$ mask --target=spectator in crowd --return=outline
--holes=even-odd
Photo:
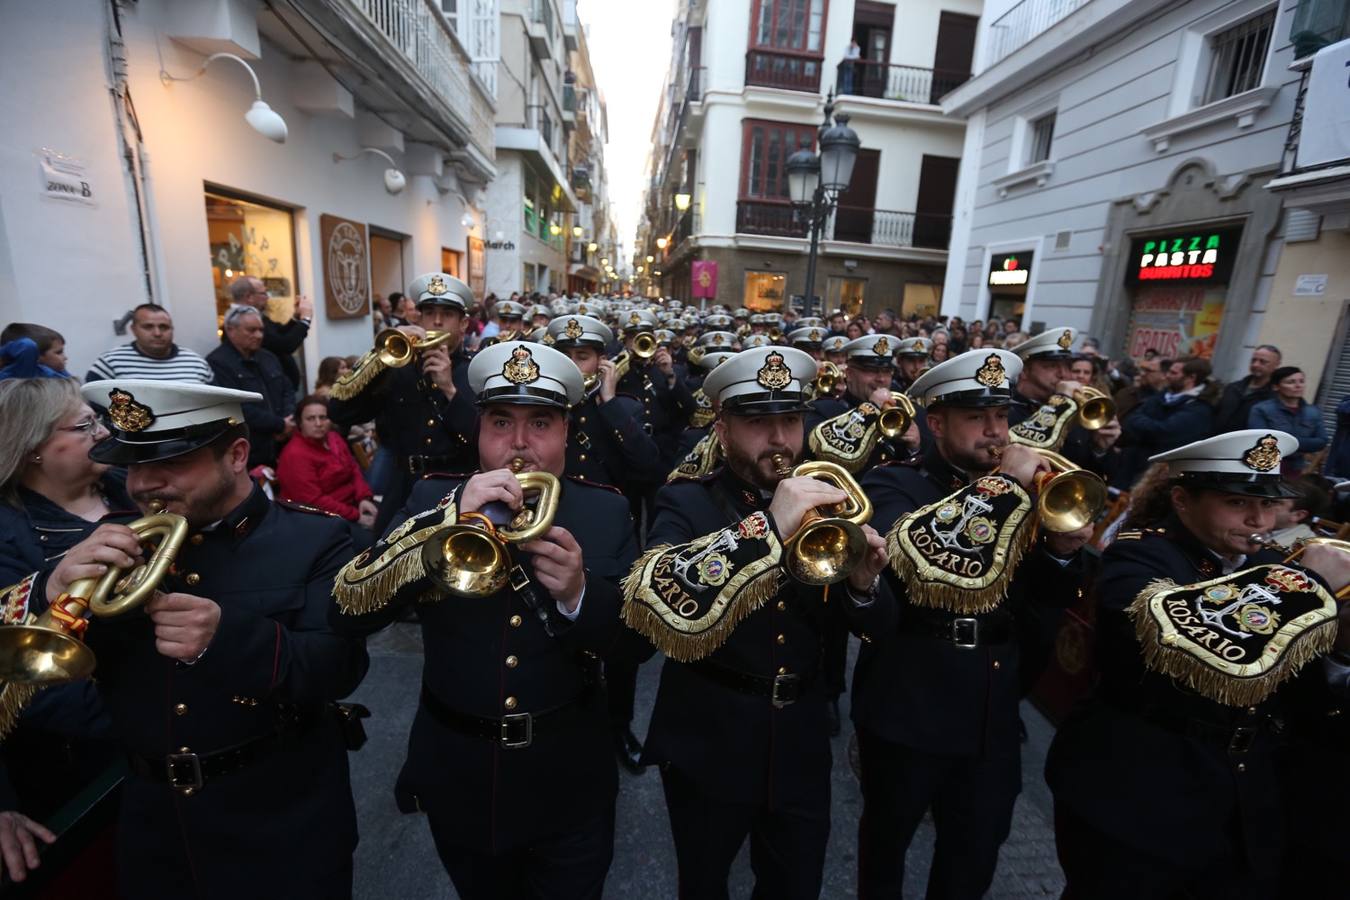
[[[378,511],[371,492],[348,445],[337,432],[331,429],[326,400],[318,395],[309,395],[301,401],[295,411],[298,433],[282,450],[277,468],[277,492],[281,499],[307,504],[338,515],[367,529],[373,525]]]
[[[1228,385],[1224,390],[1215,417],[1215,433],[1244,429],[1249,425],[1251,409],[1257,404],[1272,398],[1271,376],[1283,359],[1280,350],[1272,345],[1260,345],[1253,351],[1249,364],[1249,375]]]
[[[960,324],[955,324],[950,327],[949,336],[949,352],[954,355],[962,353],[969,349],[968,344],[968,333],[965,327]]]
[[[853,319],[846,327],[846,336],[850,341],[863,336],[865,333],[860,319]]]
[[[1350,396],[1346,396],[1337,407],[1337,423],[1335,439],[1330,450],[1324,470],[1328,476],[1344,479],[1350,479]]]
[[[1083,385],[1093,385],[1095,378],[1095,372],[1092,360],[1086,356],[1078,355],[1070,362],[1070,370],[1073,380]]]
[[[1132,384],[1116,392],[1114,399],[1119,417],[1123,422],[1130,412],[1142,403],[1162,391],[1167,383],[1167,371],[1171,365],[1172,360],[1146,357],[1136,364],[1137,373]]]
[[[972,330],[969,337],[969,349],[983,349],[986,345],[986,337],[983,331],[976,330]]]
[[[20,378],[59,378],[68,376],[39,363],[40,352],[37,343],[30,337],[21,337],[0,344],[0,380]]]
[[[67,362],[65,351],[65,340],[59,332],[45,326],[29,323],[12,323],[0,331],[0,347],[23,338],[31,339],[37,346],[36,364],[45,367],[56,375],[70,376],[66,370]]]
[[[1010,349],[1015,347],[1029,339],[1030,335],[1014,327],[1011,331],[1005,331],[1002,346]]]
[[[846,329],[847,319],[845,313],[841,310],[835,310],[829,315],[828,322],[830,335],[846,335]]]
[[[317,374],[314,393],[327,400],[332,387],[342,377],[351,371],[352,367],[346,357],[330,356],[321,360]]]
[[[930,366],[943,362],[950,358],[951,354],[948,342],[939,342],[935,341],[930,351]]]
[[[1301,369],[1293,366],[1279,367],[1269,374],[1269,383],[1275,395],[1251,407],[1247,427],[1285,431],[1299,440],[1298,453],[1284,455],[1281,465],[1282,473],[1290,477],[1301,475],[1308,467],[1308,455],[1322,450],[1328,444],[1320,409],[1304,400],[1306,378]]]
[[[1130,436],[1123,481],[1117,482],[1128,484],[1148,467],[1148,457],[1212,436],[1213,430],[1214,408],[1203,396],[1209,384],[1211,366],[1206,359],[1192,357],[1172,362],[1167,372],[1165,390],[1140,403],[1123,421],[1123,433]]]
[[[894,335],[898,333],[896,326],[896,315],[894,311],[890,309],[884,309],[877,314],[875,325],[876,333],[882,333]]]
[[[107,350],[96,359],[85,377],[86,382],[126,378],[210,384],[214,375],[205,358],[191,349],[180,347],[174,343],[174,326],[170,315],[164,308],[154,304],[142,304],[134,308],[130,327],[133,337],[131,342]]]
[[[241,276],[233,281],[230,286],[231,301],[236,305],[248,305],[257,309],[262,317],[264,329],[263,348],[276,356],[293,392],[300,388],[300,372],[293,355],[303,343],[308,333],[313,315],[313,303],[303,295],[297,295],[292,319],[284,324],[275,322],[266,315],[266,308],[270,296],[262,280],[252,276]]]
[[[1288,546],[1299,540],[1317,536],[1317,532],[1310,526],[1330,513],[1332,505],[1331,493],[1314,474],[1285,480],[1285,485],[1297,494],[1292,498],[1275,501],[1277,509],[1275,527],[1271,535],[1276,542]]]
[[[398,300],[394,303],[395,319],[400,325],[420,325],[421,319],[420,313],[416,306],[415,300],[401,293],[397,292],[390,297],[396,296]]]
[[[264,333],[263,316],[257,308],[249,305],[232,306],[225,314],[223,342],[206,357],[214,373],[214,382],[217,386],[260,393],[264,399],[258,402],[244,403],[242,407],[250,432],[249,469],[259,465],[275,466],[280,443],[290,436],[295,426],[293,414],[294,393],[277,357],[263,347]]]

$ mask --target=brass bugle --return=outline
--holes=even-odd
[[[642,331],[634,334],[632,349],[633,355],[640,359],[647,360],[654,356],[658,348],[658,343],[653,332]]]
[[[694,365],[699,365],[707,352],[707,348],[703,347],[693,347],[688,350],[686,357],[689,364]]]
[[[557,509],[560,493],[558,478],[549,473],[539,471],[525,472],[514,471],[513,475],[519,483],[527,502],[504,524],[495,523],[486,512],[462,513],[457,524],[440,530],[422,545],[422,559],[427,572],[444,589],[457,596],[479,598],[491,596],[507,586],[512,567],[507,545],[525,543],[541,536],[551,528]],[[512,470],[523,466],[523,461],[512,461]],[[536,498],[532,506],[528,501],[532,495]]]
[[[435,349],[441,346],[451,339],[452,335],[448,332],[428,331],[425,339],[419,339],[392,328],[381,331],[375,338],[375,345],[380,361],[390,368],[401,368],[410,363],[420,353]]]
[[[1073,532],[1095,522],[1109,501],[1106,483],[1097,475],[1076,466],[1062,455],[1045,449],[1019,445],[1035,452],[1050,464],[1052,473],[1039,475],[1035,483],[1037,494],[1037,512],[1042,526],[1048,531],[1059,533]]]
[[[1079,406],[1079,423],[1083,428],[1095,431],[1107,425],[1116,417],[1117,411],[1113,399],[1108,395],[1094,388],[1085,386],[1073,392],[1073,398]]]
[[[909,397],[904,393],[891,392],[891,402],[883,407],[878,422],[879,429],[886,438],[895,438],[905,433],[914,419],[916,414],[915,408]]]
[[[873,509],[870,501],[850,474],[839,465],[825,461],[806,461],[791,470],[791,477],[809,477],[818,479],[843,491],[847,497],[841,503],[808,510],[797,529],[783,544],[784,567],[794,579],[809,585],[828,585],[844,580],[866,555],[868,543],[861,527],[870,520]]]
[[[835,364],[828,361],[824,361],[820,363],[815,381],[815,389],[818,396],[827,396],[832,395],[843,376],[842,372]]]
[[[1309,538],[1300,539],[1286,556],[1282,563],[1287,564],[1299,561],[1308,547],[1315,545],[1325,546],[1336,550],[1342,553],[1350,554],[1350,541],[1332,537],[1317,536]],[[1350,583],[1338,588],[1334,596],[1337,601],[1350,599]]]
[[[70,584],[62,597],[39,616],[30,616],[23,624],[0,627],[0,681],[41,686],[79,680],[93,673],[96,663],[94,655],[80,638],[87,624],[86,610],[99,617],[114,617],[141,606],[151,597],[170,568],[188,533],[187,519],[176,514],[156,512],[131,522],[127,526],[142,540],[158,538],[159,542],[149,560],[130,569],[109,566],[103,576],[80,579]]]
[[[770,328],[768,333],[769,337],[772,342],[777,343],[781,341],[783,337],[783,332],[777,325]]]

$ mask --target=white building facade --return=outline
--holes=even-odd
[[[273,296],[269,314],[288,319],[299,293],[315,301],[314,323],[303,352],[309,382],[322,356],[362,353],[371,347],[370,303],[374,294],[389,295],[424,271],[447,270],[485,290],[482,246],[484,188],[498,172],[494,162],[495,0],[471,0],[473,9],[449,17],[432,1],[306,0],[275,6],[244,0],[148,0],[100,4],[54,0],[41,4],[7,4],[0,36],[0,78],[24,89],[4,91],[0,104],[11,126],[0,146],[0,320],[37,322],[62,331],[75,375],[108,347],[127,341],[124,316],[140,302],[160,303],[174,316],[177,342],[204,353],[215,347],[230,280],[244,274],[261,277]],[[236,59],[218,58],[197,74],[212,53],[231,53],[255,72],[261,98],[286,124],[285,143],[271,141],[244,120],[257,98],[253,80]],[[394,194],[385,187],[389,168],[400,172],[407,185]]]
[[[854,313],[889,308],[916,313],[936,312],[945,265],[953,195],[963,136],[962,122],[943,117],[938,99],[968,78],[981,3],[975,0],[872,2],[850,0],[684,0],[674,23],[674,48],[664,96],[655,123],[645,219],[639,230],[633,263],[645,292],[691,299],[691,263],[702,259],[718,264],[717,303],[760,310],[779,309],[806,290],[806,230],[788,202],[785,160],[799,147],[814,147],[828,92],[836,92],[835,113],[844,115],[863,143],[852,180],[824,231],[814,289],[826,306]],[[849,58],[852,39],[857,41],[856,58]]]

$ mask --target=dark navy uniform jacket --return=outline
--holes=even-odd
[[[661,481],[670,470],[664,466],[655,436],[644,426],[643,407],[640,401],[628,394],[617,394],[608,402],[600,404],[598,389],[571,409],[565,472],[590,482],[617,487],[627,492],[635,486],[639,488]]]
[[[280,897],[325,897],[342,884],[357,838],[345,742],[330,704],[355,690],[369,663],[362,640],[333,633],[328,624],[334,576],[353,554],[346,526],[342,519],[274,504],[256,486],[248,498],[213,528],[191,533],[162,588],[212,598],[222,610],[218,630],[203,656],[191,666],[158,654],[151,621],[141,610],[92,622],[85,636],[98,661],[96,680],[119,742],[133,755],[160,759],[177,752],[212,753],[275,734],[279,740],[236,771],[210,779],[191,796],[182,796],[162,780],[130,773],[123,784],[118,872],[122,894],[131,897],[237,897],[260,893]],[[46,591],[44,574],[34,592]]]
[[[856,726],[882,739],[928,753],[970,757],[1015,752],[1019,745],[1018,704],[1020,699],[1018,639],[965,650],[953,642],[923,633],[916,623],[957,617],[956,613],[916,607],[907,600],[907,589],[888,566],[884,575],[899,603],[898,627],[890,634],[863,645],[854,672],[852,718]],[[948,496],[967,485],[968,477],[945,462],[936,449],[920,462],[877,466],[865,475],[861,485],[875,507],[872,524],[884,536],[901,516]],[[981,627],[1003,623],[1016,633],[1036,622],[1044,609],[1064,609],[1080,596],[1082,577],[1081,558],[1063,566],[1034,543],[1026,552],[1010,584],[1007,599],[993,612],[976,615]]]
[[[805,420],[805,426],[808,434],[823,422],[859,406],[863,402],[845,390],[841,398],[833,396],[818,398],[811,402]],[[877,465],[909,458],[913,453],[898,436],[891,440],[880,434],[876,443],[866,462],[859,470],[859,476]],[[926,452],[932,446],[932,437],[926,422],[926,410],[916,403],[916,419],[920,432],[920,452]]]
[[[1275,761],[1281,723],[1275,720],[1285,687],[1257,706],[1227,706],[1209,699],[1143,664],[1142,651],[1126,609],[1152,580],[1166,578],[1184,586],[1220,576],[1219,560],[1175,519],[1168,519],[1158,528],[1115,540],[1104,553],[1102,572],[1095,589],[1097,652],[1101,681],[1094,699],[1064,722],[1056,736],[1047,759],[1046,776],[1058,802],[1118,841],[1183,865],[1215,855],[1236,837],[1257,872],[1271,872],[1279,863],[1281,808]],[[1182,732],[1159,722],[1160,715],[1168,721],[1192,721],[1217,735],[1243,726],[1256,729],[1246,752],[1230,754],[1228,738]],[[1248,557],[1242,568],[1281,561],[1280,552],[1263,551]],[[1321,677],[1320,664],[1307,666]]]
[[[509,587],[488,598],[470,599],[450,595],[416,606],[425,650],[422,688],[454,712],[485,718],[548,711],[580,700],[580,714],[560,727],[541,720],[530,747],[506,750],[499,742],[449,729],[421,704],[409,738],[408,755],[395,792],[403,811],[423,810],[437,819],[436,827],[460,845],[489,853],[527,846],[538,838],[557,835],[613,806],[618,776],[610,742],[603,692],[588,677],[595,654],[612,642],[618,629],[619,582],[637,557],[627,502],[614,490],[564,478],[555,524],[569,530],[582,548],[587,582],[577,620],[569,623],[533,575],[529,555],[512,549],[513,558],[527,572],[556,636],[550,636],[519,594]],[[429,477],[418,484],[394,525],[413,514],[432,508],[447,494],[460,492],[467,475]],[[371,631],[395,619],[399,610],[394,604],[364,616],[340,616],[341,628]]]
[[[1118,442],[1102,455],[1096,451],[1092,438],[1092,432],[1080,425],[1075,424],[1070,427],[1059,451],[1064,457],[1083,469],[1098,474],[1112,486],[1127,490],[1132,486],[1127,483],[1118,483],[1125,467],[1125,459]],[[1019,424],[1038,410],[1043,404],[1033,401],[1014,390],[1012,403],[1009,409],[1009,427]]]
[[[642,405],[642,421],[657,443],[663,467],[667,472],[680,461],[675,455],[680,432],[685,427],[696,406],[692,391],[683,378],[679,367],[675,368],[674,385],[669,384],[667,377],[653,365],[638,365],[634,364],[619,383],[618,390],[638,398]]]
[[[770,680],[780,673],[799,676],[803,691],[798,701],[776,709],[768,697],[739,692],[709,678],[693,665],[666,659],[645,745],[645,761],[675,767],[717,802],[762,804],[780,810],[815,810],[828,803],[831,756],[827,716],[827,685],[822,669],[825,632],[833,617],[845,616],[858,634],[886,631],[895,607],[884,590],[873,602],[860,608],[851,601],[846,584],[831,585],[826,602],[824,589],[787,581],[781,592],[739,623],[722,646],[707,657],[708,664]],[[724,466],[702,479],[672,481],[658,492],[649,545],[682,544],[731,526],[755,511],[767,510],[769,499]],[[626,631],[624,643],[655,652],[636,632]]]

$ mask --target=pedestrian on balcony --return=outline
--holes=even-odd
[[[845,62],[842,68],[842,86],[840,90],[840,94],[853,94],[858,65],[857,61],[861,59],[861,49],[855,37],[850,39],[850,44],[845,54]]]

